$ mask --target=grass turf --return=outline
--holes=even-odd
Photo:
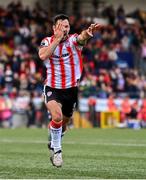
[[[48,179],[72,179],[76,178],[81,179],[85,179],[100,178],[105,179],[109,178],[120,179],[146,179],[146,130],[110,129],[75,129],[68,131],[68,132],[63,139],[63,155],[64,163],[62,168],[53,167],[49,161],[49,157],[47,147],[47,129],[0,129],[0,178],[13,179],[31,178]]]

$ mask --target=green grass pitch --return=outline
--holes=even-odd
[[[115,179],[146,179],[146,129],[141,130],[115,129],[75,129],[68,131],[63,140],[63,157],[64,163],[62,168],[53,167],[49,161],[49,154],[47,148],[47,129],[0,129],[0,179],[9,178],[17,179],[28,178],[33,179],[37,178],[42,179],[94,179],[99,178],[106,179],[110,178]]]

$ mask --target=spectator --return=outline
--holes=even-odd
[[[34,108],[35,114],[35,123],[37,127],[42,127],[42,126],[44,122],[43,121],[43,117],[42,119],[43,115],[42,111],[43,109],[43,100],[40,94],[36,91],[33,93],[33,97],[32,102]]]
[[[30,100],[27,92],[23,91],[19,91],[18,98],[17,96],[13,104],[13,111],[12,124],[12,128],[22,127],[26,127],[28,123],[28,113]]]
[[[141,69],[144,74],[145,74],[146,64],[146,37],[143,41],[143,43],[141,45]]]
[[[121,114],[121,120],[122,122],[127,121],[128,115],[131,111],[131,106],[130,101],[128,96],[126,97],[125,98],[122,103],[121,106],[121,110],[120,108]]]
[[[141,122],[141,126],[144,128],[146,128],[146,101],[145,98],[140,109],[140,110],[138,114],[138,118]]]
[[[112,112],[117,111],[118,111],[118,109],[114,101],[114,96],[112,95],[110,95],[108,99],[107,106],[108,104],[108,111]]]

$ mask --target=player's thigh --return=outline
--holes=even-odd
[[[77,102],[78,98],[77,100],[78,96],[77,97],[78,93],[78,88],[76,87],[72,88],[70,88],[66,93],[66,97],[63,102],[62,107],[62,111],[64,116],[69,118],[73,116],[72,115],[75,109]]]
[[[58,92],[57,90],[52,88],[48,86],[44,86],[44,98],[46,106],[51,115],[52,119],[56,121],[59,121],[63,119],[61,105]]]
[[[61,106],[61,104],[54,100],[51,100],[47,102],[46,105],[47,108],[51,114],[53,120],[58,121],[62,120],[63,118]]]
[[[63,104],[62,108],[62,112],[64,117],[64,121],[69,121],[69,120],[72,116],[75,109],[75,105],[76,103],[72,101],[68,102],[67,102]]]

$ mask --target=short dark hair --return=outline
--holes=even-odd
[[[63,14],[60,14],[56,15],[53,19],[53,25],[55,25],[58,20],[65,20],[65,19],[69,20],[69,17],[67,15]]]

